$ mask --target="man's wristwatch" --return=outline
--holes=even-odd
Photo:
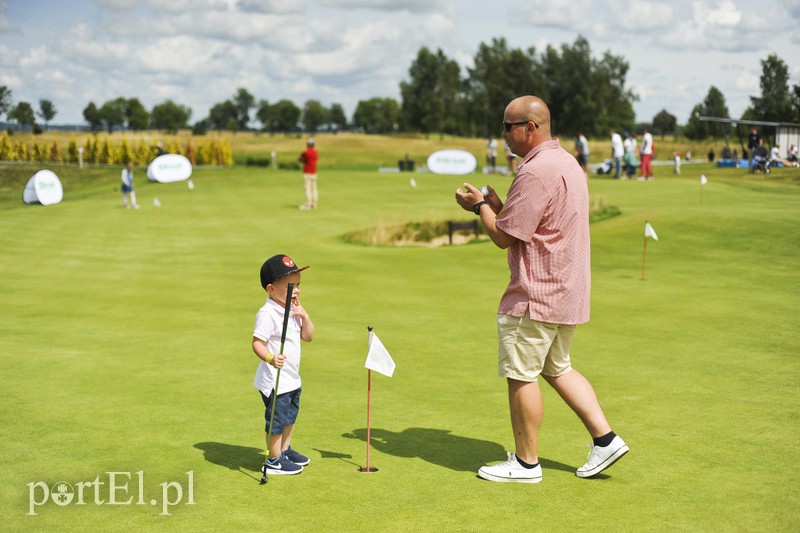
[[[480,215],[480,210],[481,206],[489,203],[485,200],[482,200],[476,204],[472,207],[472,211],[477,215]]]

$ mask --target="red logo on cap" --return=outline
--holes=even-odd
[[[289,268],[291,268],[295,266],[294,262],[287,256],[284,256],[282,261],[285,266]]]

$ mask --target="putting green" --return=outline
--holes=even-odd
[[[184,183],[150,184],[137,175],[138,211],[121,208],[118,169],[63,170],[64,203],[47,207],[22,205],[15,187],[33,173],[34,167],[3,167],[0,206],[1,347],[4,400],[0,508],[8,530],[232,530],[239,529],[424,531],[549,530],[791,530],[800,520],[794,452],[798,445],[798,290],[800,190],[792,179],[750,177],[744,172],[687,164],[682,175],[644,183],[592,178],[591,195],[620,210],[622,215],[592,224],[593,268],[592,322],[578,329],[572,353],[575,366],[591,379],[614,429],[628,441],[632,452],[598,479],[581,480],[573,472],[586,460],[588,436],[575,416],[547,386],[540,449],[545,481],[539,485],[493,484],[476,478],[479,466],[504,459],[512,444],[504,382],[496,376],[494,314],[508,276],[504,252],[487,242],[458,246],[392,248],[349,244],[342,235],[380,225],[473,218],[454,204],[453,192],[464,178],[416,174],[416,189],[405,174],[333,170],[320,172],[320,209],[301,212],[302,184],[299,174],[248,168],[194,171],[194,191]],[[257,361],[250,348],[253,319],[264,298],[258,282],[258,268],[267,257],[282,252],[310,268],[302,274],[301,299],[317,325],[317,336],[303,351],[304,393],[293,445],[312,459],[304,473],[258,485],[264,443],[263,405],[251,384]],[[393,379],[373,375],[372,475],[356,472],[365,459],[367,325],[372,325],[398,365]],[[647,244],[647,280],[641,279],[644,220],[651,222],[660,239]],[[487,180],[503,191],[511,180],[497,176]],[[699,173],[709,178],[700,202]],[[488,178],[476,175],[467,179],[481,186]]]

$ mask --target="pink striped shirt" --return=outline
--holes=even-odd
[[[589,198],[585,174],[573,156],[563,149],[556,138],[539,145],[526,155],[509,190],[507,200],[497,219],[497,227],[517,239],[508,249],[507,257],[512,277],[499,305],[499,313],[520,317],[528,313],[533,320],[559,324],[581,324],[589,321],[591,277],[590,272]]]

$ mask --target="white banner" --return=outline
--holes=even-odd
[[[428,157],[427,162],[427,166],[428,170],[436,174],[464,175],[474,172],[477,166],[477,161],[474,155],[464,150],[460,150],[448,149],[435,152]]]
[[[49,170],[41,170],[29,179],[23,192],[23,203],[30,204],[38,203],[42,205],[52,205],[60,203],[63,198],[63,190],[61,182],[55,173]]]
[[[147,178],[151,181],[166,183],[186,180],[192,175],[192,167],[191,163],[185,156],[177,154],[166,154],[158,157],[153,160],[148,167],[147,172]]]

